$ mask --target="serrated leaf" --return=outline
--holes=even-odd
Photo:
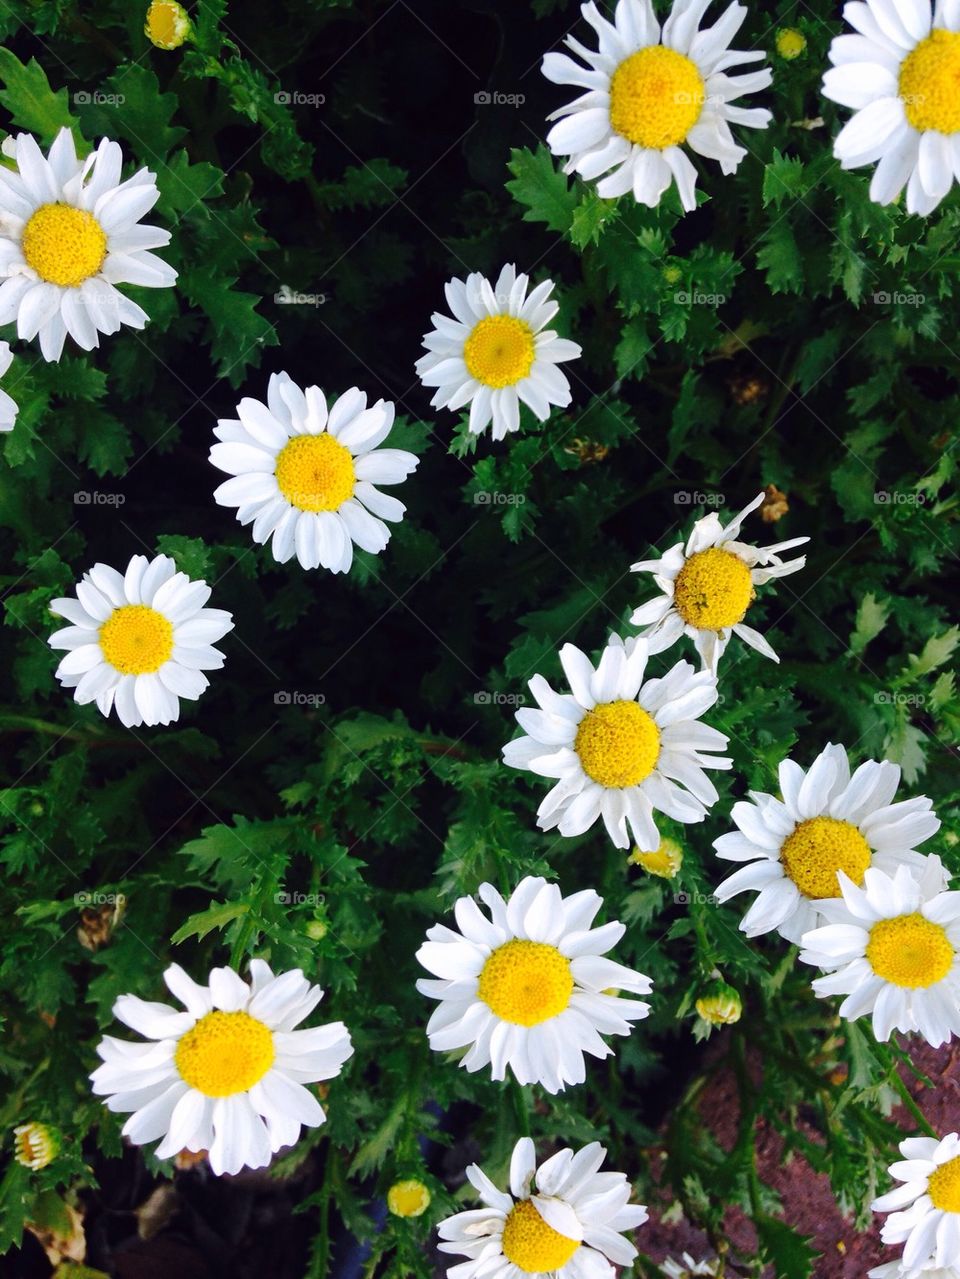
[[[213,903],[205,910],[191,915],[171,936],[172,944],[177,945],[191,937],[195,937],[201,940],[214,930],[222,930],[230,923],[249,912],[248,902],[236,902]]]
[[[863,652],[871,640],[881,633],[889,616],[888,604],[878,600],[873,593],[867,593],[862,599],[857,611],[854,630],[851,635],[848,652],[858,656]]]
[[[567,233],[572,226],[577,197],[568,180],[555,166],[551,151],[541,144],[535,152],[525,149],[513,149],[508,167],[515,177],[506,183],[507,189],[525,209],[523,220],[545,223],[552,231]]]
[[[10,113],[13,123],[38,136],[43,143],[50,143],[62,127],[72,128],[79,151],[82,141],[78,121],[71,113],[66,89],[52,90],[45,71],[35,59],[24,65],[9,48],[0,47],[0,78],[4,86],[0,94],[0,103]]]

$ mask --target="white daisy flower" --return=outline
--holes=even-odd
[[[931,1262],[915,1267],[908,1267],[901,1261],[895,1260],[871,1269],[868,1273],[868,1279],[960,1279],[960,1261],[955,1265],[940,1267]]]
[[[6,432],[12,430],[15,424],[18,412],[18,405],[6,391],[0,388],[0,432]],[[10,369],[13,359],[12,351],[9,342],[0,340],[0,377],[4,376]]]
[[[929,0],[860,0],[844,5],[844,17],[856,33],[835,37],[828,54],[833,66],[824,76],[822,93],[828,98],[855,111],[834,141],[834,154],[846,170],[878,162],[870,184],[870,197],[879,204],[891,204],[906,186],[906,205],[908,212],[927,216],[949,191],[960,166],[960,100],[956,88],[960,72],[960,7],[955,0],[937,0],[932,12]]]
[[[696,1276],[717,1276],[719,1263],[716,1259],[712,1261],[704,1260],[698,1261],[687,1252],[683,1252],[681,1262],[668,1258],[661,1263],[661,1272],[670,1279],[692,1279]]]
[[[151,560],[139,554],[131,559],[124,574],[100,562],[76,586],[76,598],[53,599],[49,609],[71,623],[48,639],[52,648],[68,650],[55,674],[63,687],[75,689],[75,701],[82,706],[94,702],[106,717],[113,707],[124,726],[168,724],[179,719],[179,699],[196,700],[210,683],[202,672],[222,667],[224,654],[211,646],[234,628],[231,613],[204,607],[212,592],[204,580],[191,581],[168,555],[160,555]]]
[[[944,869],[938,857],[930,856],[919,873],[904,864],[892,877],[875,867],[865,871],[862,889],[840,871],[842,901],[822,902],[821,911],[830,922],[804,934],[800,958],[829,972],[812,983],[817,996],[846,995],[838,1013],[851,1021],[871,1011],[874,1034],[880,1042],[888,1039],[893,1030],[918,1033],[935,1049],[960,1033],[960,891],[943,891]]]
[[[706,158],[719,161],[723,174],[734,174],[747,151],[735,142],[729,125],[766,129],[772,116],[769,110],[732,105],[735,98],[767,88],[773,76],[769,68],[730,76],[729,68],[764,59],[763,51],[734,51],[728,46],[747,16],[747,6],[731,3],[713,26],[702,30],[698,27],[710,0],[676,0],[661,30],[649,0],[618,0],[612,24],[601,15],[593,2],[582,5],[581,14],[597,33],[599,48],[594,52],[569,35],[564,43],[586,64],[585,68],[563,53],[549,52],[542,63],[543,74],[552,82],[582,89],[581,95],[549,117],[560,121],[548,133],[547,144],[555,155],[569,157],[563,169],[589,181],[598,178],[597,194],[610,199],[632,191],[635,200],[654,208],[674,181],[684,210],[696,209],[696,170],[683,146]]]
[[[552,1094],[585,1080],[584,1052],[602,1059],[613,1053],[600,1034],[629,1035],[632,1022],[648,1016],[649,1004],[608,992],[612,990],[644,995],[651,992],[651,980],[603,956],[621,939],[626,929],[619,921],[591,928],[603,898],[587,889],[564,899],[557,885],[536,877],[525,877],[507,901],[487,882],[477,892],[491,914],[488,920],[472,897],[460,897],[454,907],[459,932],[438,924],[430,929],[417,960],[439,980],[419,979],[416,985],[421,994],[440,1001],[426,1028],[432,1050],[444,1052],[470,1048],[459,1063],[471,1073],[490,1065],[493,1080],[504,1080],[508,1065],[520,1084],[539,1083]]]
[[[662,677],[643,681],[649,646],[642,640],[624,641],[614,635],[595,668],[583,652],[567,643],[558,654],[572,693],[557,693],[539,673],[528,682],[539,709],[521,708],[515,715],[526,736],[513,740],[503,748],[504,763],[558,781],[538,808],[538,826],[545,831],[556,827],[563,836],[583,835],[600,817],[616,847],[630,847],[628,827],[641,851],[658,850],[662,841],[653,817],[655,809],[682,823],[700,822],[719,795],[703,769],[729,769],[733,761],[711,753],[726,748],[728,737],[698,720],[717,700],[715,676],[681,660]]]
[[[276,562],[285,563],[295,555],[304,569],[323,567],[337,574],[350,570],[354,544],[375,555],[383,551],[391,537],[386,521],[399,522],[406,506],[375,486],[399,484],[415,470],[420,459],[407,451],[377,447],[387,438],[394,422],[395,405],[381,399],[368,408],[366,394],[354,386],[328,407],[323,392],[315,385],[302,390],[285,372],[269,378],[266,405],[249,397],[238,404],[239,420],[221,420],[214,432],[220,441],[209,452],[213,465],[233,476],[214,491],[217,504],[236,508],[240,524],[252,524],[252,539],[260,545],[272,538],[272,552]]]
[[[449,1279],[516,1279],[523,1274],[550,1279],[614,1279],[616,1266],[631,1266],[638,1251],[624,1234],[643,1224],[649,1216],[645,1207],[629,1203],[632,1188],[623,1173],[600,1172],[607,1150],[595,1141],[577,1151],[564,1148],[537,1167],[533,1140],[524,1137],[517,1142],[510,1161],[509,1193],[499,1191],[476,1164],[467,1168],[466,1175],[485,1207],[459,1213],[439,1223],[440,1251],[469,1258],[447,1269]]]
[[[106,1036],[97,1051],[103,1062],[91,1075],[93,1094],[105,1097],[108,1110],[129,1114],[122,1131],[136,1146],[163,1139],[155,1152],[157,1159],[170,1158],[182,1151],[208,1151],[210,1164],[216,1175],[269,1165],[273,1153],[297,1142],[302,1127],[317,1127],[325,1121],[325,1112],[306,1084],[334,1078],[353,1051],[349,1034],[341,1021],[303,1030],[294,1029],[319,1003],[324,993],[297,969],[275,976],[264,960],[251,960],[249,984],[228,967],[211,969],[208,986],[197,984],[180,966],[170,965],[163,980],[187,1011],[128,995],[120,996],[112,1009],[116,1018],[151,1042],[135,1043]]]
[[[528,277],[509,265],[502,268],[495,286],[479,273],[470,274],[465,281],[455,278],[444,285],[447,301],[454,319],[435,312],[431,318],[434,328],[422,339],[427,353],[416,362],[416,371],[424,387],[437,387],[431,405],[456,411],[470,404],[469,430],[477,435],[492,423],[493,440],[500,440],[520,426],[520,402],[525,403],[541,423],[548,419],[552,406],[567,407],[571,401],[569,383],[557,365],[580,356],[580,346],[545,327],[557,313],[560,305],[549,297],[555,285],[549,279],[538,284],[527,297]]]
[[[653,653],[669,647],[684,633],[693,640],[705,668],[715,671],[733,633],[765,656],[777,662],[779,658],[761,634],[742,622],[755,597],[755,588],[799,570],[805,565],[805,555],[783,562],[779,555],[810,540],[805,536],[760,548],[737,540],[743,520],[765,500],[762,492],[724,527],[715,511],[696,522],[685,546],[679,541],[662,558],[633,563],[631,571],[651,574],[663,594],[638,608],[630,618],[633,625],[645,627],[640,636],[648,639]]]
[[[749,863],[718,885],[714,895],[723,903],[742,891],[759,893],[739,926],[751,938],[776,929],[785,940],[796,943],[821,921],[823,901],[840,897],[838,874],[843,871],[855,885],[862,885],[867,868],[875,866],[892,876],[903,863],[921,871],[929,864],[914,848],[935,834],[941,824],[925,796],[893,802],[902,772],[893,762],[865,761],[852,775],[845,747],[829,743],[806,771],[792,760],[782,760],[778,772],[782,799],[765,792],[751,792],[751,800],[735,803],[731,814],[738,830],[722,836],[713,843],[718,855],[725,860]]]
[[[900,1265],[904,1271],[916,1270],[926,1275],[933,1269],[948,1271],[960,1265],[960,1135],[954,1131],[938,1141],[927,1137],[908,1138],[899,1144],[904,1160],[889,1166],[890,1175],[903,1184],[875,1200],[871,1206],[875,1212],[890,1213],[882,1229],[882,1241],[889,1245],[904,1244]]]
[[[47,361],[59,361],[67,334],[85,351],[99,346],[99,333],[114,334],[123,324],[142,330],[149,318],[145,311],[113,286],[124,283],[157,288],[173,286],[178,273],[149,250],[167,246],[171,233],[139,222],[159,198],[154,174],[145,167],[121,183],[122,151],[118,143],[104,139],[84,160],[78,160],[71,131],[62,127],[45,159],[34,137],[24,133],[4,143],[4,151],[16,161],[16,171],[0,166],[0,278],[0,325],[17,320],[18,337],[28,340],[39,334],[42,355]]]

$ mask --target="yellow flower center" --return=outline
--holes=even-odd
[[[921,913],[912,913],[895,918],[881,920],[872,927],[865,954],[875,974],[891,984],[908,989],[927,988],[942,980],[951,970],[955,957],[954,949],[943,927],[928,920]]]
[[[691,555],[677,575],[674,585],[674,603],[678,613],[688,625],[701,630],[718,630],[732,626],[742,621],[754,597],[750,567],[737,555],[722,548],[712,547]]]
[[[528,1027],[537,1025],[558,1015],[568,1006],[574,987],[569,960],[551,945],[524,940],[514,939],[495,949],[486,961],[479,977],[478,996],[500,1020]]]
[[[934,29],[929,36],[919,43],[904,59],[900,68],[898,91],[909,123],[919,132],[930,131],[951,134],[960,131],[960,33],[941,29]]]
[[[327,433],[316,435],[304,434],[293,438],[283,447],[276,460],[275,475],[281,492],[288,502],[301,510],[314,512],[338,510],[353,495],[356,479],[353,457],[348,449]]]
[[[249,1090],[267,1073],[274,1061],[275,1051],[272,1033],[265,1024],[243,1012],[227,1012],[216,1010],[205,1015],[179,1041],[175,1054],[175,1064],[184,1081],[207,1097],[224,1097]]]
[[[100,225],[90,212],[67,205],[54,203],[41,205],[28,220],[22,236],[22,250],[27,264],[45,281],[63,287],[77,287],[101,270],[107,251],[107,237]]]
[[[806,47],[806,39],[802,32],[794,28],[782,28],[776,32],[775,41],[776,49],[780,57],[786,60],[793,60],[802,54]]]
[[[599,704],[581,720],[574,743],[574,748],[588,777],[607,788],[625,788],[637,785],[653,771],[659,755],[660,733],[652,717],[635,702],[621,700]]]
[[[960,1213],[960,1155],[943,1164],[929,1177],[927,1192],[930,1196],[935,1208],[945,1212]]]
[[[174,646],[174,628],[168,619],[153,608],[143,605],[125,605],[116,609],[102,625],[99,632],[99,644],[106,662],[123,675],[137,675],[155,672],[170,659]]]
[[[172,50],[182,45],[190,28],[189,18],[181,5],[170,0],[153,0],[147,12],[145,28],[145,33],[156,47],[166,50]]]
[[[502,1250],[507,1259],[525,1273],[543,1273],[557,1271],[570,1260],[580,1245],[578,1241],[569,1238],[556,1231],[543,1220],[533,1203],[529,1200],[521,1200],[512,1208],[505,1221],[502,1239]]]
[[[872,855],[868,843],[857,827],[844,821],[822,816],[800,822],[782,844],[780,856],[782,865],[788,876],[806,897],[813,899],[838,898],[841,894],[837,873],[843,871],[858,887],[862,884],[865,871],[871,865]]]
[[[387,1194],[388,1209],[394,1215],[404,1218],[413,1218],[422,1215],[431,1202],[430,1190],[417,1179],[410,1179],[391,1184]]]
[[[687,57],[660,44],[641,49],[620,63],[613,75],[610,87],[610,123],[615,132],[641,147],[661,150],[678,144],[683,141],[700,116],[706,97],[704,81],[695,63]]]
[[[533,330],[524,321],[508,315],[493,315],[480,320],[472,330],[464,345],[464,360],[471,376],[487,387],[498,388],[514,385],[529,375],[535,359],[535,346]]]

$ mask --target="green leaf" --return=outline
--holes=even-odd
[[[13,123],[38,136],[42,142],[49,144],[63,126],[73,129],[75,141],[80,149],[81,137],[78,122],[71,113],[66,89],[52,90],[45,71],[34,58],[24,66],[10,49],[0,46],[0,79],[5,87],[0,92],[0,103],[10,113]]]
[[[775,1279],[810,1279],[814,1272],[814,1264],[822,1255],[809,1246],[810,1237],[804,1237],[782,1220],[761,1214],[755,1221],[762,1252],[774,1269]]]
[[[577,193],[571,189],[568,179],[556,169],[552,155],[546,146],[540,145],[534,153],[525,148],[512,150],[509,168],[515,178],[505,184],[507,189],[525,209],[522,220],[545,223],[550,230],[566,234],[571,228],[577,203]]]
[[[869,643],[880,634],[886,624],[889,614],[888,604],[878,600],[873,593],[867,593],[862,599],[857,611],[854,630],[851,635],[848,651],[855,656],[861,655]]]
[[[205,910],[192,915],[171,935],[171,942],[176,945],[191,937],[196,937],[201,940],[214,930],[223,930],[227,925],[249,912],[249,903],[236,902],[215,903]]]
[[[909,654],[905,678],[912,681],[931,672],[949,659],[960,642],[960,627],[954,626],[939,635],[930,637],[919,655]]]

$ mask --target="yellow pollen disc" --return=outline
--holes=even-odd
[[[829,817],[816,817],[799,823],[783,843],[780,856],[785,872],[805,896],[812,899],[836,898],[841,895],[837,872],[843,871],[858,887],[862,884],[865,872],[871,864],[872,856],[868,843],[857,827],[849,823]]]
[[[169,620],[156,610],[144,605],[127,605],[116,608],[99,630],[99,645],[107,663],[123,675],[138,675],[156,672],[172,655],[174,644],[174,629]]]
[[[943,927],[928,920],[919,912],[894,918],[881,920],[872,927],[866,951],[866,957],[875,974],[891,984],[908,989],[928,988],[940,981],[951,971],[955,958],[955,951]]]
[[[551,945],[524,940],[514,939],[495,949],[486,961],[479,977],[478,996],[500,1020],[528,1027],[537,1025],[558,1015],[567,1008],[574,986],[569,960]]]
[[[464,360],[471,376],[487,387],[500,388],[514,385],[529,375],[535,359],[535,344],[533,331],[524,321],[508,315],[494,315],[480,320],[472,330],[464,345]]]
[[[215,1010],[205,1015],[180,1039],[175,1054],[175,1063],[183,1081],[207,1097],[224,1097],[249,1090],[266,1074],[274,1061],[275,1051],[272,1033],[265,1024],[243,1012],[226,1012]]]
[[[171,50],[182,45],[190,29],[189,18],[181,5],[170,0],[153,0],[147,12],[145,32],[153,44],[160,49]]]
[[[718,630],[732,626],[742,621],[754,597],[754,592],[750,568],[739,556],[725,549],[712,547],[691,555],[677,575],[674,585],[674,604],[679,614],[688,625],[701,630]]]
[[[574,743],[574,748],[588,777],[607,788],[625,788],[637,785],[653,771],[659,755],[660,733],[652,717],[635,702],[622,700],[599,704],[581,720]]]
[[[404,1218],[413,1218],[422,1215],[429,1206],[431,1199],[430,1191],[423,1183],[414,1178],[393,1183],[388,1190],[387,1199],[388,1210],[394,1215]]]
[[[39,207],[26,223],[22,238],[22,249],[26,262],[45,281],[63,287],[77,287],[100,271],[107,252],[107,237],[96,219],[87,211],[64,204],[46,204]]]
[[[610,88],[610,124],[616,132],[641,147],[660,150],[677,145],[683,141],[700,116],[706,98],[704,82],[696,64],[685,56],[660,44],[641,49],[621,62],[612,76]]]
[[[898,91],[909,123],[919,132],[930,131],[951,134],[960,131],[960,33],[941,29],[934,29],[929,36],[918,44],[904,59],[900,68]]]
[[[960,1213],[960,1155],[939,1166],[929,1179],[927,1191],[935,1208],[945,1212]]]
[[[543,1220],[533,1203],[529,1200],[521,1200],[512,1208],[505,1221],[502,1239],[502,1250],[507,1259],[526,1273],[540,1273],[556,1271],[565,1265],[580,1246],[579,1242],[557,1232]]]
[[[303,435],[292,438],[279,453],[276,460],[275,474],[280,491],[289,503],[300,510],[314,512],[338,510],[353,495],[356,479],[353,457],[348,449],[327,433],[316,435]]]

